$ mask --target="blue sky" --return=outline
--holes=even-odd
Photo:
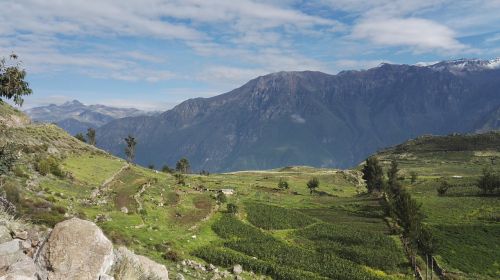
[[[77,99],[85,103],[158,110],[167,109],[189,98],[211,96],[229,91],[258,76],[277,71],[316,70],[334,74],[342,70],[371,68],[383,62],[411,64],[461,58],[479,58],[488,59],[500,56],[500,0],[479,1],[422,0],[418,1],[378,0],[365,1],[329,0],[308,1],[202,0],[169,1],[164,0],[2,0],[2,11],[0,17],[0,55],[5,57],[14,52],[19,55],[28,73],[28,79],[34,91],[34,95],[26,98],[25,108]]]

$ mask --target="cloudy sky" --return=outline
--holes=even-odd
[[[25,108],[76,99],[89,104],[96,103],[153,110],[166,109],[184,100],[194,97],[207,97],[226,92],[257,76],[284,70],[317,70],[333,74],[345,69],[364,69],[376,66],[382,62],[410,64],[460,58],[481,58],[488,59],[500,56],[500,0],[401,0],[320,0],[316,1],[284,0],[170,0],[2,0],[0,16],[0,56],[7,56],[13,52],[20,55],[35,95],[26,98]]]

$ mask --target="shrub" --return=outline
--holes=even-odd
[[[181,258],[177,252],[172,250],[167,250],[163,255],[163,257],[164,259],[172,261],[177,262],[181,260]]]
[[[493,193],[495,190],[500,189],[500,176],[499,174],[495,174],[491,168],[485,168],[482,175],[479,179],[477,183],[477,187],[481,189],[483,193]]]
[[[58,177],[65,177],[66,173],[60,168],[60,164],[58,160],[53,157],[46,157],[48,158],[39,159],[37,163],[36,164],[36,169],[40,174],[44,176],[49,174],[50,173]]]
[[[233,214],[239,213],[238,212],[238,206],[232,203],[228,203],[230,204],[227,204],[227,209],[228,213]]]
[[[2,147],[0,147],[0,175],[8,173],[11,169],[13,165],[17,158],[15,155],[15,151],[14,146],[9,144]]]
[[[451,186],[447,181],[442,181],[440,185],[440,186],[437,187],[437,192],[439,196],[444,196],[448,190]]]
[[[288,183],[284,178],[280,178],[278,184],[278,188],[284,190],[288,189],[289,188],[289,184]]]

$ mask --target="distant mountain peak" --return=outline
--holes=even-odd
[[[75,99],[71,101],[68,101],[62,104],[61,106],[84,106],[84,104],[79,101]]]
[[[480,71],[496,69],[500,69],[500,58],[496,58],[488,60],[474,59],[469,59],[464,58],[460,59],[439,62],[432,65],[428,66],[430,68],[438,71],[447,70],[454,73],[466,71]]]

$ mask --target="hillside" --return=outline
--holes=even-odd
[[[27,124],[21,127],[6,127],[0,133],[0,147],[10,143],[18,157],[11,171],[2,176],[2,191],[16,206],[18,213],[34,222],[51,226],[65,219],[75,216],[96,222],[116,245],[123,245],[166,265],[171,275],[181,274],[187,279],[208,279],[225,275],[235,264],[242,264],[245,271],[239,275],[245,279],[268,279],[265,275],[278,279],[321,279],[343,277],[354,279],[380,279],[390,275],[396,279],[408,279],[409,268],[398,239],[387,234],[388,229],[381,216],[377,200],[366,196],[356,196],[362,189],[359,172],[299,167],[291,167],[278,170],[204,175],[172,175],[142,168],[125,162],[73,138],[55,125]],[[368,250],[359,253],[356,245],[349,245],[323,256],[320,246],[314,250],[306,249],[317,233],[305,229],[305,225],[328,226],[336,233],[333,240],[341,240],[351,234],[376,237],[361,242]],[[229,245],[224,229],[228,226],[236,234],[244,238],[262,238],[269,250],[258,249],[260,261],[254,262],[255,254],[247,250],[253,247],[245,243]],[[319,178],[322,185],[317,195],[310,195],[305,183],[313,176]],[[226,203],[218,204],[214,197],[218,189],[234,189],[234,195],[228,195]],[[231,217],[226,211],[228,203],[236,203],[240,214]],[[279,190],[276,185],[281,178],[289,181],[289,190]],[[295,258],[275,260],[286,251],[295,252]],[[206,271],[204,261],[217,265],[219,269]],[[251,217],[267,217],[271,219],[271,225]],[[382,256],[388,261],[381,262],[371,261],[372,256]],[[350,251],[363,255],[359,258],[343,254]],[[45,161],[50,163],[47,172],[42,167]],[[333,263],[318,258],[336,259]],[[318,263],[325,267],[318,272]],[[224,261],[213,256],[228,258]],[[356,224],[356,230],[349,228]]]
[[[256,78],[241,87],[224,94],[210,98],[198,98],[186,101],[161,115],[149,117],[131,117],[113,121],[97,130],[97,142],[100,147],[118,156],[123,156],[124,138],[130,133],[138,139],[137,162],[143,165],[173,165],[180,157],[188,157],[194,170],[227,171],[251,169],[267,169],[290,165],[308,165],[318,167],[348,167],[356,165],[369,155],[382,148],[394,145],[423,134],[441,135],[498,129],[499,120],[500,96],[498,92],[500,70],[487,61],[465,60],[438,63],[430,66],[417,66],[384,64],[366,71],[346,71],[333,75],[317,72],[279,72]]]
[[[79,133],[85,133],[88,128],[97,128],[116,119],[134,116],[145,115],[148,113],[132,108],[118,108],[101,105],[85,105],[77,100],[73,100],[60,105],[50,104],[52,105],[31,108],[25,111],[34,122],[54,123],[65,130],[72,135]]]
[[[271,170],[202,175],[191,174],[179,175],[163,173],[133,165],[79,141],[54,125],[27,123],[21,126],[5,126],[0,133],[0,148],[11,143],[18,157],[11,171],[1,176],[2,190],[16,206],[19,213],[33,222],[50,226],[74,216],[94,221],[116,245],[124,245],[167,266],[171,277],[181,274],[187,279],[211,279],[230,275],[235,265],[241,264],[244,270],[240,277],[247,279],[414,279],[397,232],[389,227],[379,197],[366,194],[360,171],[292,166]],[[377,154],[384,164],[395,158],[400,165],[402,182],[421,203],[426,216],[425,222],[430,225],[441,244],[435,258],[451,279],[496,279],[500,275],[494,264],[499,258],[499,196],[481,196],[473,184],[484,167],[491,166],[500,171],[497,163],[500,158],[499,132],[479,135],[432,137],[421,137]],[[444,196],[437,196],[436,189],[441,180],[447,180],[455,186]],[[311,194],[305,185],[314,176],[321,182],[318,191]],[[215,200],[217,190],[232,189],[225,202]],[[239,209],[235,215],[228,214],[229,204],[234,204]],[[279,180],[288,181],[288,189],[278,189]],[[412,183],[408,175],[413,171],[418,172],[418,179]],[[50,167],[45,174],[41,167],[49,158]],[[419,257],[417,262],[422,271],[425,267],[423,259]],[[458,151],[455,144],[448,147],[446,142],[463,144]]]
[[[404,180],[404,185],[422,205],[422,209],[426,216],[425,221],[432,229],[433,233],[439,240],[436,258],[441,267],[446,270],[449,279],[498,279],[500,273],[497,264],[500,259],[500,196],[496,195],[483,195],[475,185],[484,168],[493,168],[494,172],[500,173],[500,131],[481,134],[439,136],[424,136],[382,151],[375,156],[382,161],[387,170],[391,160],[396,160],[402,170],[398,173]],[[445,180],[450,186],[444,195],[438,195],[437,189]],[[413,172],[419,177],[413,184],[410,179]]]

